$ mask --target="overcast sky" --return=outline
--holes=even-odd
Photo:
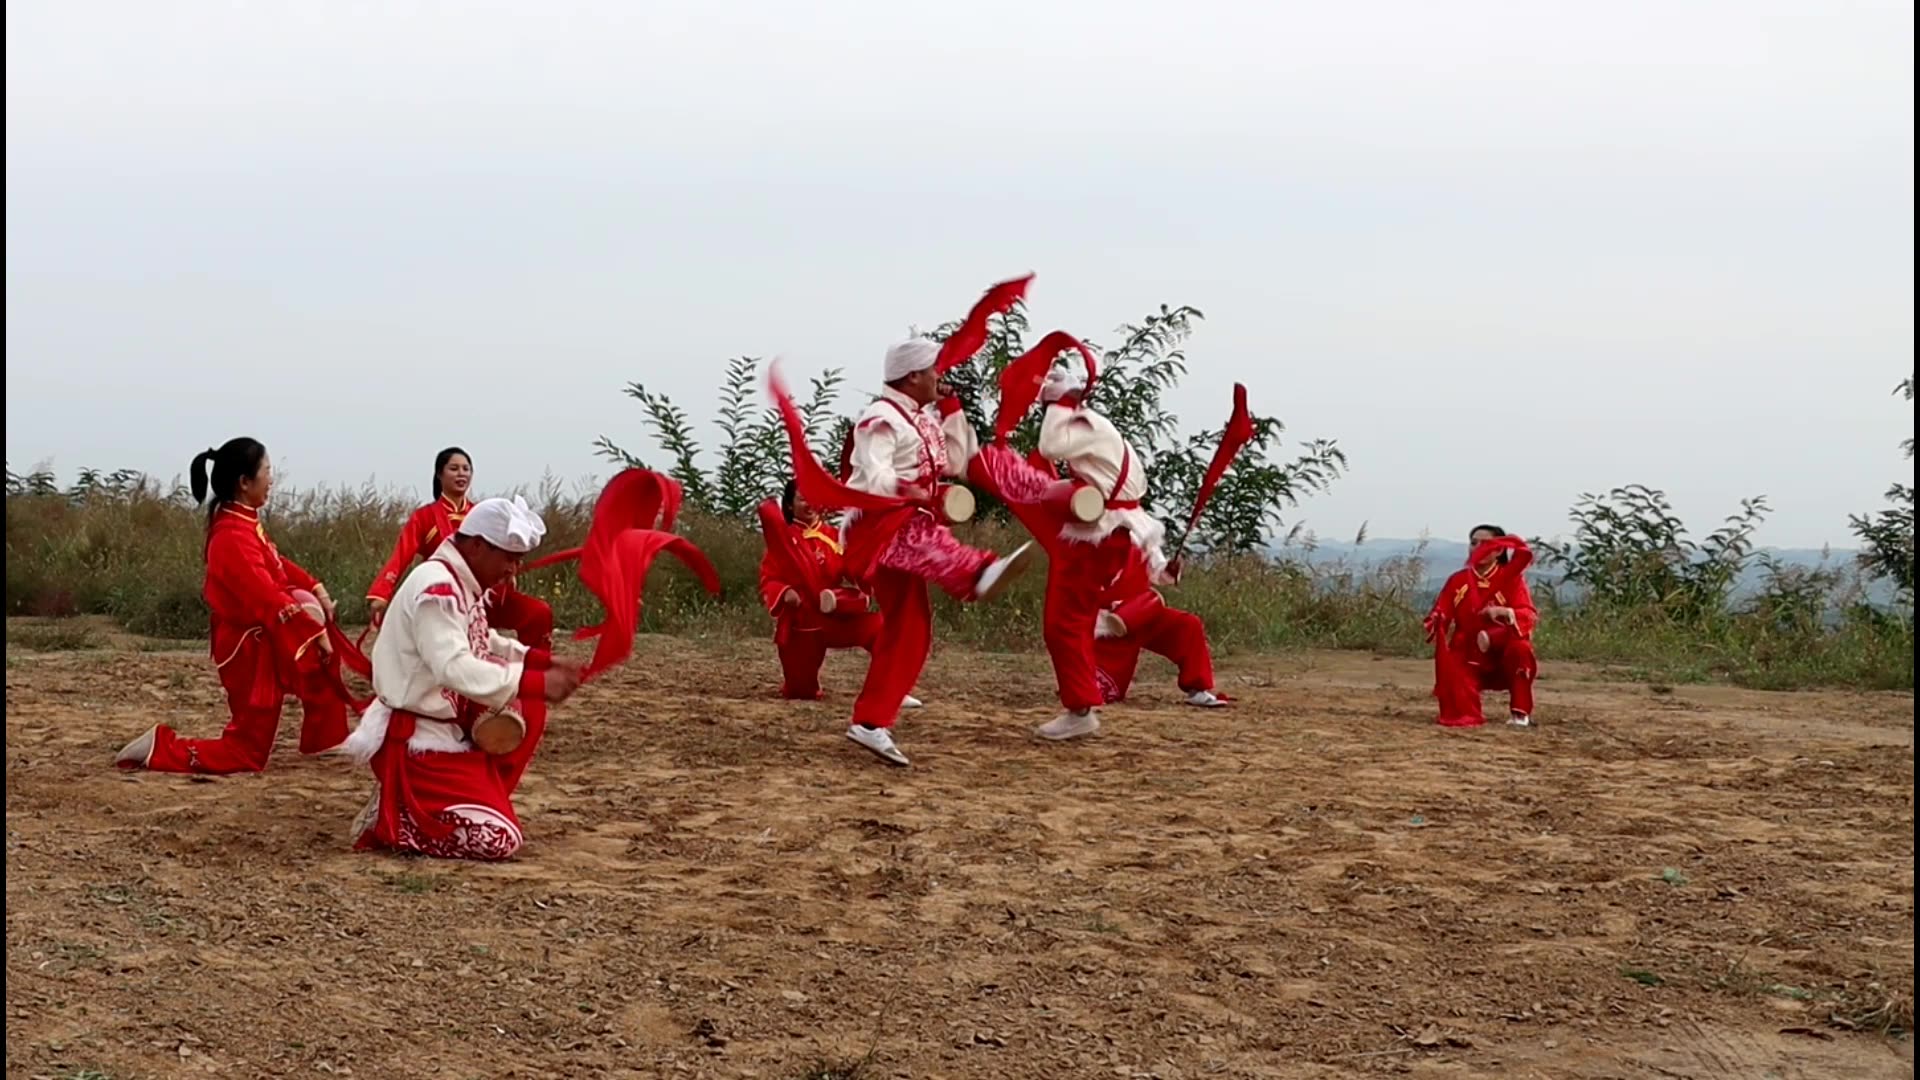
[[[1797,1],[1236,3],[1111,0],[495,3],[17,0],[7,4],[7,460],[180,472],[193,452],[241,432],[265,439],[289,482],[423,485],[436,448],[457,441],[475,452],[481,488],[607,472],[590,447],[597,434],[644,446],[640,410],[619,389],[637,378],[706,418],[728,357],[783,353],[795,377],[840,364],[865,388],[903,331],[957,317],[990,281],[1032,269],[1031,320],[1101,339],[1165,301],[1206,311],[1174,408],[1191,427],[1220,423],[1235,379],[1298,437],[1336,437],[1351,455],[1352,474],[1299,512],[1323,536],[1456,534],[1480,518],[1552,535],[1578,493],[1636,481],[1667,488],[1700,532],[1753,492],[1772,497],[1769,544],[1847,544],[1846,513],[1878,506],[1913,420],[1889,390],[1913,368],[1913,21],[1911,4]]]

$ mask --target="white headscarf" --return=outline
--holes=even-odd
[[[530,552],[541,543],[546,530],[543,519],[527,505],[523,497],[516,495],[510,500],[503,498],[490,498],[473,505],[458,530],[458,534],[482,539],[502,550],[517,554]]]
[[[931,367],[937,362],[940,344],[924,338],[916,338],[891,346],[886,353],[884,382],[890,383]]]
[[[1043,403],[1050,404],[1058,401],[1064,397],[1083,393],[1087,385],[1085,373],[1077,368],[1056,366],[1049,371],[1040,391],[1040,398]]]

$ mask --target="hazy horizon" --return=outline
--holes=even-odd
[[[1585,7],[1391,3],[1284,11],[1239,4],[985,3],[937,11],[847,0],[797,8],[729,3],[466,5],[19,3],[7,5],[7,458],[17,472],[39,462],[180,475],[194,451],[242,432],[267,441],[286,483],[423,488],[433,451],[454,442],[474,452],[480,489],[609,474],[594,437],[650,452],[627,381],[666,393],[706,426],[729,357],[784,355],[792,378],[844,366],[849,411],[871,385],[890,340],[959,315],[989,282],[1031,269],[1034,330],[1065,328],[1101,342],[1164,302],[1203,309],[1173,408],[1191,431],[1220,423],[1235,380],[1295,438],[1337,438],[1353,471],[1291,515],[1325,538],[1451,536],[1486,518],[1527,534],[1560,535],[1577,495],[1633,482],[1663,488],[1698,535],[1757,493],[1775,507],[1760,542],[1787,547],[1852,546],[1846,514],[1880,508],[1888,483],[1913,474],[1898,448],[1913,415],[1890,391],[1913,367],[1913,22],[1911,5],[1743,3]]]

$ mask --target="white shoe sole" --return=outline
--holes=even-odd
[[[1064,742],[1097,735],[1102,727],[1098,717],[1093,717],[1087,725],[1063,731],[1057,730],[1050,732],[1045,724],[1035,730],[1035,735],[1044,740],[1055,742]]]
[[[157,742],[157,725],[122,748],[114,761],[117,766],[146,768],[150,763],[151,756]]]
[[[976,591],[975,602],[987,602],[998,598],[1016,580],[1029,569],[1038,549],[1033,541],[1028,541],[1006,557],[999,573],[983,588]]]
[[[852,732],[848,732],[846,737],[851,742],[865,750],[876,758],[885,763],[897,767],[909,767],[910,761],[895,747],[890,754],[859,739]]]

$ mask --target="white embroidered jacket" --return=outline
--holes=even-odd
[[[428,560],[411,571],[397,589],[370,656],[375,699],[344,749],[357,760],[370,760],[383,741],[392,710],[411,712],[419,718],[408,745],[411,752],[460,752],[473,748],[456,722],[457,699],[463,697],[489,709],[499,709],[513,702],[523,673],[527,647],[490,630],[479,584],[457,549],[448,540]]]
[[[957,411],[942,419],[935,405],[922,406],[889,386],[855,421],[849,486],[875,495],[898,495],[902,484],[929,486],[941,477],[962,477],[978,446],[976,436],[964,413]]]
[[[1046,407],[1041,423],[1037,450],[1049,460],[1065,462],[1071,475],[1097,489],[1110,502],[1138,503],[1146,493],[1147,479],[1142,460],[1125,441],[1111,421],[1091,409],[1055,403]],[[1151,575],[1162,584],[1167,561],[1162,549],[1165,537],[1164,524],[1137,506],[1110,508],[1093,524],[1064,526],[1061,534],[1071,539],[1097,543],[1122,526],[1128,529],[1132,542],[1146,555]]]

